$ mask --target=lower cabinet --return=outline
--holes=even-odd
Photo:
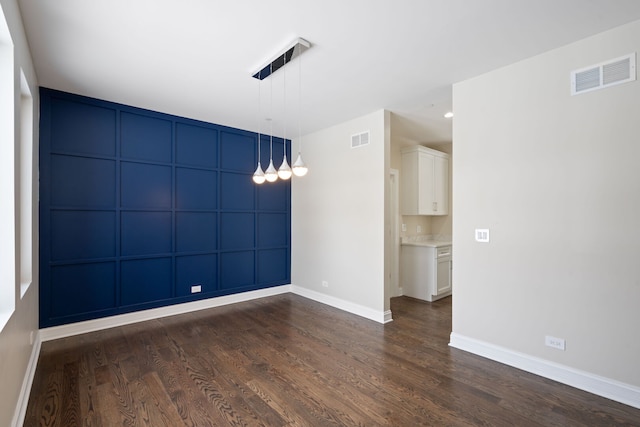
[[[452,246],[435,247],[412,245],[403,245],[401,251],[401,271],[403,295],[431,302],[450,295],[452,291]]]

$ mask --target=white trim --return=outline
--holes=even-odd
[[[401,242],[400,233],[401,223],[399,205],[400,190],[399,186],[400,174],[398,169],[390,169],[390,181],[391,195],[390,200],[391,204],[390,208],[391,212],[391,228],[392,226],[391,235],[392,245],[391,262],[392,266],[391,270],[393,287],[391,297],[402,296],[402,289],[400,286],[400,260]]]
[[[392,321],[391,311],[380,312],[364,306],[314,291],[293,285],[284,285],[275,287],[224,296],[141,311],[52,327],[41,329],[39,333],[39,338],[42,342],[120,326],[165,317],[251,300],[290,292],[310,299],[383,324]]]
[[[180,314],[251,300],[290,292],[291,285],[284,285],[275,287],[212,298],[146,310],[103,318],[46,328],[40,330],[40,337],[43,342],[66,337],[125,325]]]
[[[635,386],[552,362],[482,341],[471,338],[452,332],[450,336],[450,346],[529,372],[618,402],[640,409],[640,388]]]
[[[40,334],[36,332],[36,334],[31,354],[21,388],[12,423],[12,427],[18,427],[23,426],[31,390],[36,370],[42,342],[40,338]]]
[[[291,285],[291,292],[304,297],[345,311],[383,324],[389,322],[386,317],[390,317],[391,312],[385,312],[379,311],[335,297],[304,288],[295,285]]]

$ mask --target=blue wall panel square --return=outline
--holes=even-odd
[[[217,289],[217,256],[213,254],[208,255],[181,256],[176,258],[176,288],[177,296],[184,296],[191,295],[191,286],[196,285],[201,285],[201,292],[211,292]]]
[[[258,196],[258,207],[260,210],[281,211],[286,211],[288,208],[288,195],[290,192],[290,182],[276,181],[278,182],[258,186],[257,190]]]
[[[131,208],[171,208],[172,182],[172,176],[171,167],[137,163],[121,162],[121,206]]]
[[[217,215],[213,213],[183,212],[178,212],[176,215],[176,250],[179,252],[214,251],[217,247]]]
[[[262,213],[258,215],[258,246],[263,248],[268,247],[287,246],[289,241],[289,230],[288,226],[287,215],[283,213]]]
[[[199,126],[182,123],[177,123],[176,150],[176,162],[180,164],[198,166],[209,168],[216,168],[218,165],[218,133],[216,130]]]
[[[226,132],[221,132],[220,137],[220,167],[223,169],[238,171],[249,173],[253,173],[256,166],[257,156],[257,141],[256,136],[250,136],[245,134]],[[268,165],[268,160],[264,160],[264,170]]]
[[[114,211],[52,211],[51,216],[51,245],[52,261],[66,260],[100,258],[115,256],[116,217]]]
[[[183,168],[176,168],[176,207],[179,209],[211,210],[216,208],[217,204],[217,173],[213,171],[202,170]]]
[[[172,125],[171,121],[156,118],[138,114],[121,112],[121,157],[159,162],[170,162],[172,158]]]
[[[262,250],[258,252],[258,282],[267,284],[272,283],[283,283],[288,280],[287,249],[274,249],[272,250]]]
[[[80,264],[51,267],[51,286],[56,291],[51,293],[51,301],[42,302],[50,305],[51,317],[60,317],[98,311],[116,307],[116,278],[114,262]]]
[[[220,178],[220,199],[221,209],[228,210],[254,210],[254,184],[250,175],[222,172]]]
[[[86,208],[115,208],[116,195],[115,180],[116,176],[115,169],[115,161],[71,156],[51,155],[51,204],[55,206]]]
[[[162,300],[171,298],[172,294],[172,263],[171,258],[158,258],[156,259],[150,259],[123,261],[121,264],[121,304],[124,306]]]
[[[220,214],[220,249],[224,250],[237,249],[246,249],[255,247],[255,222],[253,213],[228,213],[224,212]]]
[[[171,212],[121,212],[121,254],[124,256],[168,253],[172,251],[172,236]]]
[[[51,151],[58,151],[107,156],[115,156],[116,150],[116,110],[78,102],[54,98],[51,102]]]
[[[255,268],[254,255],[254,251],[244,251],[240,252],[221,253],[220,256],[220,289],[229,289],[248,286],[254,284],[254,272]]]

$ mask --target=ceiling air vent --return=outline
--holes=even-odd
[[[352,135],[351,140],[351,148],[355,148],[370,144],[369,143],[369,131],[365,131],[367,132],[359,133],[361,134]]]
[[[571,72],[571,94],[575,95],[595,90],[604,88],[618,84],[636,80],[636,54],[634,53],[619,58]]]

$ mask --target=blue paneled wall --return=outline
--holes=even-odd
[[[257,135],[250,132],[41,88],[40,179],[40,327],[46,327],[290,283],[290,181],[254,185],[251,178],[257,161]],[[269,158],[269,139],[263,135],[261,158]],[[274,153],[283,153],[283,139],[274,139]],[[203,292],[192,294],[191,287],[199,284]]]

